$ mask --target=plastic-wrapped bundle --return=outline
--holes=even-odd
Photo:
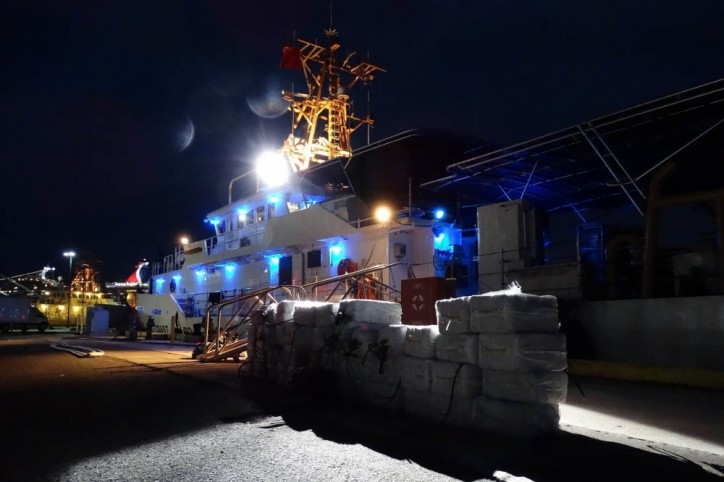
[[[315,352],[322,347],[323,341],[318,335],[317,329],[307,326],[300,326],[290,323],[286,326],[291,333],[291,337],[289,341],[289,346],[295,350],[304,351]]]
[[[365,358],[349,357],[342,362],[340,373],[356,379],[387,385],[396,385],[401,381],[402,375],[402,362],[399,360],[389,360],[382,362],[369,352]]]
[[[352,321],[370,323],[383,324],[387,325],[401,323],[401,314],[402,312],[400,303],[374,300],[343,300],[339,302],[339,311],[351,319]]]
[[[370,405],[392,411],[398,411],[402,409],[402,403],[403,395],[401,386],[397,385],[383,384],[372,381],[365,383],[364,392],[364,401]]]
[[[264,309],[253,312],[250,316],[249,323],[249,327],[247,331],[247,354],[248,360],[256,356],[255,352],[257,348],[263,349],[264,339],[264,329],[265,325],[264,314]]]
[[[478,364],[482,369],[533,371],[561,371],[567,369],[566,337],[560,333],[520,333],[518,334],[480,334],[478,338],[480,350]]]
[[[409,388],[403,388],[403,400],[402,404],[404,413],[435,422],[460,427],[469,427],[472,419],[472,411],[473,399],[469,399],[451,403],[449,397],[441,395],[437,395]]]
[[[278,303],[275,310],[275,320],[277,323],[288,322],[292,321],[293,319],[294,312],[297,301],[289,300],[285,300]]]
[[[381,327],[379,334],[378,341],[380,344],[384,343],[387,347],[387,358],[399,358],[403,356],[404,352],[404,345],[407,329],[407,325],[398,324]]]
[[[435,306],[438,327],[440,334],[453,334],[470,333],[470,312],[469,297],[463,297],[459,298],[445,299],[436,301]]]
[[[478,334],[460,334],[441,336],[436,340],[436,357],[440,360],[477,365],[479,352],[478,339]]]
[[[432,361],[430,366],[431,370],[431,390],[433,394],[450,397],[452,392],[452,397],[453,401],[465,399],[469,401],[481,394],[482,377],[480,368],[474,365],[440,361]]]
[[[515,436],[531,436],[549,433],[558,429],[560,417],[558,404],[536,404],[502,400],[481,396],[474,399],[473,407],[473,426],[481,430]]]
[[[292,316],[294,321],[297,325],[314,327],[319,326],[326,326],[333,325],[335,320],[334,306],[330,303],[307,301],[299,301],[295,303]]]
[[[424,326],[407,326],[405,341],[403,347],[404,354],[414,357],[421,358],[435,358],[435,345],[436,341],[439,336],[439,331],[437,325],[426,325]]]
[[[358,341],[362,349],[362,357],[366,353],[370,346],[370,345],[377,344],[379,337],[380,328],[371,324],[363,323],[356,327],[352,333],[352,338]]]
[[[402,387],[429,393],[431,392],[431,365],[432,361],[429,359],[416,358],[406,356],[402,358]]]
[[[353,378],[340,374],[337,378],[336,385],[340,395],[346,399],[361,402],[365,402],[367,384],[364,380]]]
[[[292,344],[294,338],[296,338],[296,334],[302,327],[297,325],[291,320],[287,320],[279,324],[283,339],[283,345],[288,346]]]
[[[552,404],[565,402],[567,396],[568,376],[565,371],[551,372],[510,371],[490,370],[483,370],[482,394],[489,397],[504,400],[509,400],[522,402]]]
[[[281,325],[278,325],[274,323],[266,323],[264,326],[264,333],[265,345],[269,346],[274,345],[282,345],[284,340],[283,339],[283,328],[280,328]]]
[[[520,293],[516,294],[478,295],[470,297],[470,330],[477,333],[544,332],[558,332],[559,328],[557,298],[550,295],[539,296],[529,294]]]

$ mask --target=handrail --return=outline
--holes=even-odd
[[[403,264],[400,261],[395,263],[385,264],[380,264],[358,270],[341,275],[327,278],[323,280],[305,284],[302,287],[306,289],[314,289],[325,284],[328,284],[357,276],[362,275]]]
[[[233,329],[238,330],[242,323],[248,320],[250,312],[260,303],[263,303],[264,298],[268,298],[271,302],[275,303],[276,299],[270,294],[274,291],[281,290],[287,292],[290,297],[294,297],[293,291],[301,292],[306,298],[306,291],[303,287],[290,285],[291,286],[280,286],[264,288],[259,290],[226,300],[208,307],[204,316],[205,323],[204,344],[203,352],[199,359],[201,361],[216,361],[228,344],[237,341],[231,337],[227,337],[222,344],[221,339],[222,332],[227,333]],[[209,341],[209,337],[211,318],[211,312],[217,308],[216,333],[215,341],[212,351]],[[242,303],[240,307],[230,316],[228,321],[222,330],[221,325],[223,308],[237,303]],[[245,303],[253,299],[254,301],[252,306],[248,308],[247,313],[241,317],[242,321],[232,327],[232,324],[245,307]],[[207,356],[211,351],[215,352],[213,356]],[[244,349],[245,345],[239,348]]]
[[[203,353],[197,358],[202,362],[208,362],[217,361],[237,354],[247,348],[247,342],[234,336],[243,323],[248,322],[252,311],[258,306],[268,300],[274,303],[278,302],[271,293],[280,290],[286,292],[289,298],[306,300],[308,291],[315,291],[320,286],[337,283],[338,285],[327,298],[327,302],[341,283],[349,279],[357,278],[359,282],[364,284],[363,280],[367,274],[379,271],[403,264],[399,262],[393,263],[376,265],[300,286],[296,285],[282,285],[264,288],[226,300],[208,307],[204,315],[205,327]],[[226,307],[237,303],[242,303],[239,307],[228,319],[222,330],[222,310]],[[212,311],[217,309],[216,318],[216,335],[213,343],[209,341]],[[394,288],[380,281],[374,280],[381,286],[392,291],[399,291]],[[351,287],[343,296],[347,296],[351,290]],[[222,334],[230,336],[225,336],[222,342]],[[251,306],[247,303],[252,300]]]

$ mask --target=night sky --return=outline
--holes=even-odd
[[[330,26],[330,1],[196,1],[114,0],[64,1],[0,0],[0,51],[3,59],[0,80],[0,136],[1,176],[0,274],[13,275],[53,266],[57,276],[67,277],[68,261],[61,253],[72,248],[79,254],[73,262],[94,262],[107,282],[125,280],[139,259],[169,254],[181,232],[195,239],[211,236],[211,228],[202,222],[207,213],[227,203],[228,181],[246,170],[261,147],[277,148],[289,132],[291,120],[275,97],[282,88],[304,88],[302,73],[279,69],[281,51],[295,37],[325,44],[324,29]],[[412,128],[435,128],[500,144],[520,141],[723,77],[724,3],[720,0],[666,1],[497,0],[333,1],[331,23],[339,32],[343,49],[386,69],[371,86],[369,108],[365,86],[352,92],[358,114],[375,117],[372,141]],[[357,148],[366,142],[366,131],[361,128],[352,140]]]

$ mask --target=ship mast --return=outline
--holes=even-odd
[[[337,31],[331,28],[325,31],[329,45],[325,47],[303,40],[297,39],[298,47],[286,48],[282,66],[290,68],[301,68],[305,77],[307,88],[306,94],[283,90],[282,97],[291,103],[289,108],[293,114],[292,133],[285,141],[281,150],[290,162],[293,171],[298,172],[309,168],[312,163],[323,163],[332,159],[343,157],[348,158],[352,155],[350,135],[363,124],[372,125],[373,121],[369,114],[364,117],[357,117],[351,112],[348,91],[357,83],[365,84],[373,80],[376,71],[385,72],[384,69],[363,61],[353,61],[356,51],[347,55],[341,63],[337,63],[336,56],[340,48]]]

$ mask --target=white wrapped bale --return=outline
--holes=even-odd
[[[430,365],[431,375],[431,390],[433,394],[449,397],[452,395],[453,401],[464,400],[470,401],[481,394],[482,375],[479,367],[472,365],[441,361],[432,361]]]
[[[360,361],[370,349],[376,347],[379,334],[380,325],[365,323],[348,322],[343,327],[340,335],[339,344],[339,350],[344,358],[354,358]]]
[[[402,359],[385,360],[383,363],[378,357],[368,355],[363,364],[368,381],[378,384],[395,386],[401,384],[402,374]]]
[[[491,398],[531,403],[555,404],[565,402],[567,396],[568,376],[566,371],[550,372],[509,371],[491,370],[483,370],[482,382],[482,394]]]
[[[292,345],[293,342],[296,337],[296,334],[302,327],[295,324],[292,320],[288,320],[279,324],[282,334],[283,338],[283,345],[288,346]]]
[[[338,310],[338,303],[325,303],[316,309],[314,326],[318,328],[333,329],[336,324],[336,318]]]
[[[292,314],[292,319],[297,325],[314,327],[318,325],[318,318],[321,325],[325,317],[331,318],[333,324],[334,316],[332,309],[332,305],[328,303],[309,301],[296,301],[294,307]],[[327,324],[330,322],[327,319]]]
[[[439,336],[436,341],[436,357],[440,360],[477,365],[479,353],[478,338],[478,334],[458,334],[454,335]]]
[[[336,384],[339,394],[344,398],[348,400],[365,403],[366,393],[366,382],[362,380],[353,378],[341,374],[337,377]]]
[[[249,327],[247,331],[247,355],[249,359],[255,356],[255,352],[259,347],[259,349],[263,348],[264,340],[264,332],[265,324],[264,309],[253,312],[250,316],[249,321]]]
[[[560,418],[559,408],[557,404],[535,404],[502,400],[481,396],[474,399],[472,424],[476,429],[512,436],[531,436],[540,435],[552,432],[558,429]]]
[[[318,351],[323,345],[323,340],[319,337],[316,329],[308,326],[298,326],[291,323],[293,331],[289,345],[293,350],[314,352]]]
[[[437,325],[426,325],[422,326],[407,326],[405,341],[403,347],[404,354],[410,356],[420,358],[426,358],[430,359],[435,357],[435,345],[436,341],[439,336],[439,331]]]
[[[292,300],[285,300],[278,303],[275,310],[275,322],[279,323],[286,322],[290,322],[295,318],[293,318],[295,307],[297,302]]]
[[[339,311],[348,317],[353,321],[360,322],[381,324],[385,325],[401,323],[402,310],[400,303],[374,300],[343,300],[339,302]]]
[[[340,373],[354,379],[386,385],[397,385],[401,383],[402,375],[402,363],[400,360],[388,361],[381,363],[378,359],[368,355],[367,359],[361,360],[354,358],[348,358],[343,364]]]
[[[427,391],[419,390],[412,388],[403,386],[403,397],[402,405],[404,413],[415,417],[423,418],[427,420],[435,420],[436,418],[440,419],[440,414],[435,411],[431,401],[431,394]]]
[[[402,388],[396,385],[383,384],[374,382],[366,382],[364,388],[364,401],[370,405],[392,411],[399,411],[402,407]]]
[[[480,347],[478,364],[482,369],[503,370],[538,371],[561,371],[567,369],[566,337],[560,333],[522,333],[518,334],[480,334],[478,338]]]
[[[401,378],[403,387],[414,390],[431,393],[431,360],[406,356],[401,359],[402,363],[402,374]]]
[[[404,387],[402,404],[403,412],[409,415],[421,418],[435,422],[460,427],[469,427],[472,419],[472,411],[473,399],[468,399],[465,401],[451,402],[449,397],[432,394],[425,392]]]
[[[407,325],[398,324],[381,327],[377,343],[382,344],[384,343],[387,347],[387,358],[391,359],[403,357],[404,351],[404,345],[407,329]]]
[[[283,346],[278,359],[278,365],[283,365],[290,370],[293,369],[308,368],[312,365],[313,355],[310,351],[295,349],[289,346]]]
[[[469,297],[463,297],[459,298],[445,299],[436,301],[435,306],[438,327],[440,334],[444,335],[449,334],[455,334],[470,333],[470,312]]]
[[[549,295],[540,296],[521,293],[516,294],[478,295],[470,297],[470,331],[478,333],[547,332],[558,332],[560,327],[556,297]]]
[[[379,328],[371,324],[362,323],[355,328],[352,334],[352,339],[357,340],[360,344],[362,356],[370,349],[370,345],[376,345],[379,338]]]
[[[283,326],[280,324],[273,324],[267,323],[264,327],[264,331],[265,345],[269,346],[273,345],[278,346],[283,345],[284,341],[284,335]]]

